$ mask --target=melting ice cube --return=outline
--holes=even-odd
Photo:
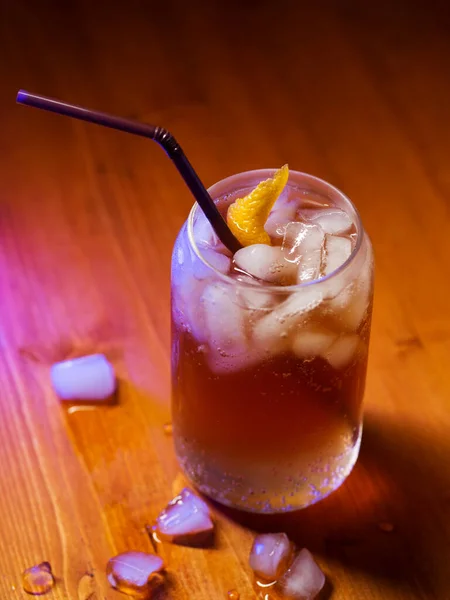
[[[274,354],[283,351],[289,343],[288,337],[290,332],[298,323],[307,318],[310,314],[321,302],[323,298],[321,290],[311,285],[289,295],[287,299],[278,305],[268,314],[260,319],[255,325],[253,331],[253,341],[257,347],[264,347]]]
[[[352,250],[352,244],[349,238],[331,235],[327,235],[325,242],[325,259],[324,274],[328,275],[337,269],[350,257]]]
[[[195,258],[193,264],[193,269],[195,277],[200,280],[214,275],[214,270],[218,271],[223,274],[228,274],[231,266],[231,259],[227,256],[219,252],[212,248],[198,248],[207,265],[198,257]]]
[[[150,596],[152,584],[157,584],[161,582],[162,578],[160,573],[164,568],[163,560],[159,556],[139,551],[128,551],[111,558],[108,562],[106,569],[107,577],[108,581],[112,587],[130,596],[141,598]]]
[[[283,238],[286,226],[290,222],[294,219],[297,206],[295,203],[284,203],[273,209],[268,218],[264,226],[265,231],[269,234],[270,237],[276,240]]]
[[[306,359],[311,359],[323,355],[333,343],[337,336],[338,335],[319,326],[311,326],[307,327],[301,327],[292,342],[292,350],[299,358]]]
[[[251,310],[261,311],[260,317],[265,313],[267,309],[276,303],[276,297],[267,290],[268,289],[252,278],[245,275],[240,275],[235,279],[239,282],[245,284],[238,287],[237,292],[238,299],[241,301],[240,305]],[[255,317],[254,312],[251,317]]]
[[[324,282],[325,295],[329,298],[328,303],[331,310],[331,314],[335,315],[341,327],[343,324],[348,331],[356,331],[360,326],[369,306],[372,286],[372,262],[371,254],[365,256],[357,257],[356,260],[361,262],[352,268],[334,276],[328,281]]]
[[[208,505],[197,495],[188,488],[184,488],[179,495],[174,498],[159,515],[156,521],[156,529],[161,539],[174,542],[181,541],[187,542],[195,540],[200,535],[212,532],[214,526]]]
[[[323,352],[323,356],[334,369],[341,369],[349,365],[355,356],[359,345],[359,338],[357,334],[341,335]]]
[[[317,225],[306,224],[301,222],[291,222],[286,227],[282,247],[287,257],[287,260],[298,265],[297,276],[297,282],[300,283],[316,279],[320,276],[322,257],[325,235],[321,228]]]
[[[293,549],[293,545],[285,533],[271,533],[267,534],[261,534],[257,535],[253,543],[249,558],[249,564],[256,576],[269,581],[276,580],[287,568],[292,557]]]
[[[243,309],[239,305],[234,287],[230,285],[215,282],[206,286],[201,298],[201,303],[203,307],[207,336],[211,349],[218,352],[239,353],[245,350],[246,346],[244,315]]]
[[[287,187],[279,197],[274,205],[264,226],[265,231],[267,232],[272,239],[282,239],[284,234],[284,229],[289,222],[294,220],[298,205],[296,194],[292,194],[292,190]]]
[[[116,379],[113,367],[103,354],[94,354],[57,363],[51,367],[51,379],[54,390],[61,400],[68,401],[80,400],[91,401],[97,401],[106,400],[112,397],[116,388]]]
[[[234,257],[235,265],[240,269],[261,280],[282,285],[295,282],[296,265],[287,260],[281,248],[277,246],[271,246],[264,244],[255,244],[243,248],[237,251]]]
[[[25,592],[32,595],[41,595],[47,593],[54,586],[55,582],[50,563],[46,561],[36,565],[35,565],[25,570],[22,575],[22,586]]]
[[[324,232],[328,234],[339,235],[347,233],[351,229],[353,222],[349,215],[344,211],[338,208],[326,208],[328,209],[312,210],[305,210],[300,212],[300,215],[307,220],[320,226]]]
[[[298,554],[287,571],[279,581],[279,585],[284,595],[293,600],[314,600],[322,589],[325,583],[325,577],[309,551],[304,548]]]
[[[196,280],[189,271],[189,277],[186,276],[182,285],[174,285],[172,291],[172,306],[173,316],[178,325],[191,333],[200,344],[206,341],[206,330],[203,307],[200,302],[200,299],[206,284],[208,280]]]
[[[201,209],[198,208],[196,212],[193,224],[193,231],[195,240],[198,246],[215,246],[219,241],[219,240],[210,223]]]

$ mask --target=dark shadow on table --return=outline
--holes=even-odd
[[[415,597],[440,600],[450,597],[450,577],[444,561],[450,542],[444,517],[450,518],[450,469],[445,472],[439,471],[438,466],[444,463],[436,458],[446,455],[450,462],[450,439],[429,438],[425,430],[392,419],[382,421],[370,415],[366,416],[360,457],[353,471],[341,488],[319,503],[303,510],[281,515],[255,515],[217,506],[218,510],[239,523],[256,531],[285,531],[298,545],[306,547],[318,555],[326,557],[328,562],[338,561],[351,569],[367,572],[378,578],[386,578]],[[443,520],[441,533],[437,524],[438,514]]]

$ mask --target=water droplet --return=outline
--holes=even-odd
[[[229,600],[238,600],[240,599],[240,595],[238,591],[234,589],[227,591],[227,596]]]
[[[55,583],[54,577],[52,573],[50,562],[45,561],[37,565],[35,565],[25,570],[22,575],[22,586],[25,592],[34,595],[44,594],[51,590]]]
[[[81,405],[71,405],[67,410],[68,415],[75,413],[75,412],[88,411],[96,410],[98,408],[97,406]]]
[[[152,524],[154,525],[146,525],[145,528],[150,538],[150,541],[152,545],[153,549],[156,554],[158,554],[158,545],[162,544],[161,540],[158,535],[156,524]]]
[[[170,422],[168,422],[163,425],[163,428],[165,435],[169,436],[172,435],[173,429],[172,423]]]
[[[254,581],[254,586],[257,596],[259,600],[273,600],[273,596],[268,592],[275,586],[277,581],[263,582],[256,579]]]
[[[255,583],[258,589],[259,588],[265,589],[273,587],[276,583],[276,581],[264,582],[257,579],[256,578]]]

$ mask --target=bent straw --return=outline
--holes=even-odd
[[[26,105],[107,127],[154,140],[163,148],[171,159],[210,223],[215,232],[224,245],[233,253],[240,249],[241,245],[232,233],[217,208],[180,146],[171,133],[163,128],[115,116],[74,105],[50,98],[20,90],[17,95],[17,103]]]

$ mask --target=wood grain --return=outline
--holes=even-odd
[[[265,519],[239,516],[217,508],[218,531],[215,549],[170,548],[170,599],[221,600],[234,587],[244,600],[255,598],[247,561],[253,530],[283,528],[297,541],[313,550],[329,579],[335,600],[450,600],[448,557],[450,538],[450,415],[449,411],[450,295],[449,179],[450,131],[450,18],[444,3],[400,0],[394,3],[307,2],[147,2],[132,0],[126,3],[3,0],[0,5],[0,316],[0,495],[2,502],[0,532],[0,598],[25,598],[19,579],[24,568],[48,559],[58,580],[48,599],[99,600],[121,598],[105,581],[105,564],[112,554],[129,549],[151,550],[145,527],[183,483],[163,424],[169,420],[169,265],[172,244],[193,200],[169,160],[150,142],[14,105],[18,87],[165,126],[174,132],[207,186],[234,172],[283,164],[321,176],[342,188],[356,202],[374,245],[377,263],[376,298],[366,402],[365,432],[360,460],[346,484],[326,501],[295,515]],[[119,406],[92,411],[64,412],[49,386],[49,364],[73,353],[103,350],[115,365],[121,379]],[[382,522],[393,523],[392,533],[379,529]]]

